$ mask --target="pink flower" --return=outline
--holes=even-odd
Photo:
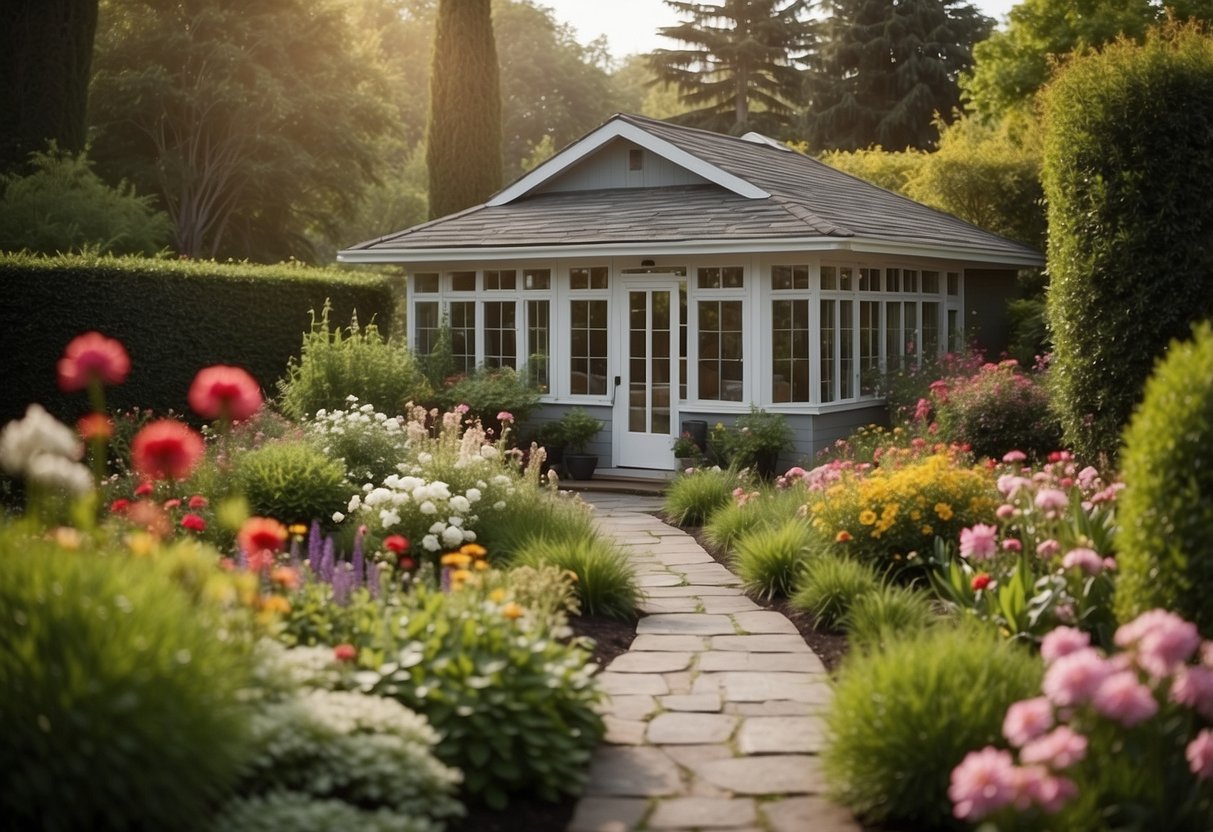
[[[1004,551],[1013,552],[1017,553],[1022,551],[1022,542],[1016,538],[1007,538],[1002,541],[1002,547]]]
[[[1054,814],[1078,794],[1077,786],[1070,779],[1053,775],[1044,766],[1029,766],[1019,770],[1019,788],[1031,802],[1037,804],[1045,813]]]
[[[960,555],[965,558],[976,560],[988,560],[996,554],[997,548],[997,537],[998,531],[996,527],[984,524],[977,524],[970,528],[962,529],[960,536]]]
[[[1139,682],[1135,673],[1126,670],[1116,672],[1104,679],[1099,685],[1093,696],[1092,703],[1097,712],[1126,726],[1131,727],[1155,715],[1158,710],[1158,704],[1149,688]]]
[[[1027,458],[1024,452],[1017,450],[1013,450],[1006,453],[1002,458],[1002,462],[1009,464],[1024,462]]]
[[[931,404],[929,400],[925,398],[920,398],[917,402],[914,415],[913,420],[919,422],[924,422],[929,419],[931,408]]]
[[[1046,488],[1039,491],[1035,497],[1034,504],[1052,518],[1068,507],[1069,499],[1065,492],[1055,489]]]
[[[987,747],[981,750],[968,753],[964,759],[951,773],[948,794],[953,803],[954,816],[962,820],[978,820],[1010,804],[1015,798],[1017,782],[1016,770],[1009,752]]]
[[[1057,658],[1049,667],[1043,680],[1042,689],[1046,696],[1058,707],[1067,707],[1081,704],[1091,699],[1104,681],[1112,674],[1114,668],[1093,649],[1083,648]]]
[[[1043,559],[1047,559],[1052,557],[1059,553],[1060,549],[1060,543],[1052,539],[1047,539],[1036,546],[1036,552],[1039,557]]]
[[[213,419],[223,419],[234,422],[246,419],[253,415],[261,408],[263,400],[259,385],[253,377],[244,368],[222,365],[215,365],[199,370],[189,389],[188,400],[192,409],[204,418]]]
[[[998,519],[1005,521],[1015,516],[1016,510],[1014,506],[1009,504],[1001,504],[996,510],[995,514]]]
[[[106,440],[112,438],[114,431],[114,423],[107,415],[93,412],[82,417],[77,421],[76,429],[81,438],[88,442]]]
[[[1155,679],[1165,678],[1180,664],[1188,660],[1201,645],[1201,639],[1195,625],[1179,616],[1161,609],[1155,609],[1142,614],[1132,621],[1118,628],[1114,637],[1116,645],[1126,649],[1135,647],[1137,663]]]
[[[190,497],[187,504],[190,509],[198,509],[206,507],[208,504],[208,499],[200,495],[195,495]]]
[[[1087,466],[1078,473],[1078,482],[1081,488],[1085,490],[1089,490],[1099,483],[1099,474],[1098,470],[1091,466]]]
[[[77,336],[67,345],[64,356],[57,365],[59,387],[64,393],[84,389],[94,382],[107,385],[122,384],[131,369],[129,357],[122,343],[94,331]]]
[[[148,424],[135,435],[131,447],[131,465],[141,476],[151,479],[168,479],[181,480],[187,478],[204,454],[204,444],[201,435],[188,426],[172,419],[161,419]]]
[[[455,412],[461,415],[468,413],[470,409],[470,406],[464,403],[461,403],[454,408]]]
[[[1088,575],[1094,575],[1100,573],[1104,566],[1103,559],[1094,551],[1088,548],[1077,548],[1068,552],[1062,559],[1062,565],[1063,569],[1079,568]]]
[[[1056,728],[1051,732],[1035,739],[1022,746],[1019,759],[1025,763],[1042,763],[1055,770],[1068,768],[1085,757],[1088,746],[1087,738],[1064,725]]]
[[[1186,748],[1185,757],[1189,764],[1190,769],[1200,781],[1208,780],[1213,777],[1213,730],[1203,728]]]
[[[1003,723],[1003,734],[1012,745],[1018,748],[1044,734],[1054,723],[1053,708],[1048,699],[1043,696],[1014,703],[1009,707]]]
[[[1207,719],[1213,720],[1213,669],[1200,666],[1191,667],[1187,666],[1180,668],[1175,675],[1169,694],[1171,700],[1195,710]]]
[[[244,522],[237,536],[238,545],[247,557],[250,569],[261,572],[272,564],[274,556],[284,545],[288,537],[288,530],[279,522],[271,518],[252,517]]]
[[[1090,636],[1085,632],[1069,627],[1057,627],[1051,631],[1043,638],[1041,648],[1041,655],[1046,664],[1052,664],[1055,660],[1083,649],[1090,646]]]
[[[1008,499],[1013,498],[1018,491],[1031,485],[1031,481],[1023,477],[1011,475],[1001,475],[997,481],[997,490]]]
[[[511,412],[502,410],[497,415],[497,420],[504,423],[513,422],[515,418]]]
[[[348,643],[344,643],[334,647],[334,657],[337,661],[346,662],[351,662],[356,659],[358,651],[354,645]]]

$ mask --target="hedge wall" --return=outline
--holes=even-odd
[[[74,420],[87,409],[85,393],[61,394],[57,387],[56,364],[70,338],[92,329],[124,342],[133,365],[126,383],[107,392],[110,409],[140,407],[185,412],[188,386],[199,369],[218,362],[243,366],[259,380],[268,398],[273,395],[291,357],[299,355],[303,333],[309,326],[311,309],[319,314],[327,298],[332,302],[331,324],[347,325],[354,310],[362,324],[374,318],[382,332],[392,331],[404,291],[391,278],[298,265],[262,266],[154,259],[75,256],[44,258],[22,255],[0,255],[0,361],[4,365],[0,394],[0,422],[21,416],[29,402],[39,402],[62,419]]]

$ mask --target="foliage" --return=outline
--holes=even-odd
[[[308,309],[320,309],[330,297],[334,322],[349,321],[354,308],[368,317],[373,314],[388,328],[398,301],[389,282],[380,277],[294,266],[263,267],[235,264],[85,256],[44,258],[0,255],[0,282],[6,287],[0,302],[0,355],[22,355],[22,361],[8,363],[0,401],[0,419],[17,418],[31,401],[41,402],[54,414],[73,421],[87,410],[86,397],[59,391],[53,369],[71,333],[97,330],[124,343],[129,353],[139,357],[125,383],[109,391],[108,404],[117,411],[136,407],[187,412],[187,391],[199,369],[215,364],[239,364],[264,384],[282,375],[290,358],[300,350],[300,333],[308,328]],[[55,309],[56,326],[46,327],[42,312]]]
[[[871,652],[853,654],[843,663],[826,721],[830,740],[823,754],[823,763],[832,796],[869,821],[922,829],[950,828],[955,824],[947,794],[949,775],[968,750],[996,740],[1006,707],[1037,689],[1041,678],[1039,663],[1024,649],[975,627],[940,627],[891,641]]]
[[[133,188],[122,182],[116,189],[108,186],[92,171],[92,164],[82,152],[78,156],[52,146],[48,151],[32,153],[27,174],[0,175],[0,250],[52,254],[86,250],[119,254],[153,254],[164,247],[169,237],[170,227],[166,216],[155,209],[149,197],[136,195]]]
[[[592,416],[581,407],[574,407],[565,412],[558,422],[557,434],[567,453],[574,454],[584,453],[586,446],[594,439],[604,426],[602,421]]]
[[[636,618],[636,607],[640,593],[635,574],[626,555],[617,544],[602,538],[596,538],[571,541],[538,537],[531,540],[514,561],[520,565],[536,568],[555,566],[573,573],[576,577],[574,587],[582,610],[588,614],[628,620]]]
[[[304,428],[315,446],[325,454],[338,460],[344,465],[349,481],[356,485],[380,482],[398,471],[398,466],[405,456],[407,437],[404,430],[405,420],[397,416],[388,416],[369,404],[359,405],[356,397],[351,396],[347,402],[348,409],[318,410],[314,419],[304,419]]]
[[[977,457],[1000,459],[1008,452],[1019,450],[1039,459],[1060,447],[1061,429],[1049,408],[1049,394],[1045,378],[1022,373],[1013,359],[995,364],[985,364],[975,376],[941,380],[944,384],[932,386],[932,394],[939,437],[948,442],[968,446]]]
[[[297,792],[275,791],[260,795],[241,798],[228,802],[213,822],[212,829],[216,832],[277,832],[286,828],[298,832],[330,832],[336,830],[356,829],[362,832],[427,832],[435,828],[421,819],[396,813],[387,809],[367,810],[337,799],[321,799]]]
[[[428,395],[428,388],[412,354],[404,345],[382,336],[374,322],[360,327],[355,312],[348,328],[330,327],[330,305],[326,302],[318,320],[312,310],[311,328],[303,334],[300,358],[291,359],[284,378],[279,381],[280,406],[287,415],[301,420],[321,410],[336,411],[347,405],[347,396],[354,396],[363,403],[390,414],[401,413],[406,402],[422,400]]]
[[[668,486],[664,496],[663,513],[679,526],[701,526],[718,510],[732,503],[732,490],[738,483],[736,476],[731,472],[717,468],[698,468],[675,478]]]
[[[1193,322],[1213,315],[1213,284],[1205,278],[1213,269],[1213,249],[1205,244],[1213,232],[1213,205],[1207,200],[1203,183],[1213,177],[1213,161],[1206,142],[1213,119],[1213,39],[1192,28],[1175,28],[1151,36],[1143,46],[1121,41],[1096,54],[1072,61],[1050,86],[1045,99],[1046,146],[1044,180],[1049,209],[1049,319],[1055,346],[1052,371],[1056,385],[1055,400],[1068,443],[1082,460],[1118,454],[1121,430],[1137,402],[1154,363],[1171,339],[1184,337]]]
[[[957,539],[962,528],[992,519],[998,497],[987,469],[968,467],[963,455],[941,448],[923,459],[915,459],[911,453],[891,452],[882,458],[881,466],[865,473],[853,470],[844,471],[838,481],[819,491],[809,491],[808,516],[821,546],[871,564],[881,571],[918,570],[932,550],[936,536]]]
[[[246,498],[253,515],[276,518],[286,524],[300,523],[309,524],[315,519],[328,524],[333,514],[346,506],[352,489],[346,478],[346,467],[306,441],[285,439],[270,442],[258,449],[242,454],[235,462],[233,474],[238,491]]]
[[[494,368],[482,368],[439,391],[437,397],[439,406],[447,408],[463,405],[468,408],[467,417],[480,420],[484,425],[500,425],[497,415],[502,412],[509,413],[517,423],[525,422],[538,406],[540,393],[528,381],[525,376],[508,367]]]
[[[977,352],[949,353],[939,356],[922,356],[918,362],[908,362],[885,375],[880,385],[888,406],[890,421],[895,425],[905,425],[914,421],[925,422],[924,409],[928,407],[932,386],[942,379],[949,378],[955,379],[975,375],[985,363],[982,356]]]
[[[939,620],[932,607],[930,595],[918,588],[883,583],[872,591],[862,593],[852,599],[848,610],[841,621],[855,650],[871,650],[899,637],[912,637],[925,631]]]
[[[1126,431],[1122,473],[1127,487],[1123,496],[1121,552],[1117,610],[1122,621],[1156,606],[1163,606],[1195,622],[1205,635],[1213,638],[1213,610],[1207,602],[1213,583],[1213,560],[1208,531],[1213,520],[1213,468],[1210,464],[1213,427],[1213,328],[1205,322],[1195,327],[1191,341],[1172,344],[1147,384],[1144,401]]]
[[[932,148],[937,140],[936,114],[949,121],[960,103],[957,75],[972,64],[972,45],[987,37],[994,23],[962,0],[918,0],[894,4],[872,0],[832,0],[824,4],[828,14],[807,83],[811,104],[806,116],[807,137],[812,148],[854,150],[876,145],[892,150]]]
[[[497,51],[491,15],[491,0],[438,0],[432,67],[430,77],[430,105],[427,135],[427,166],[429,173],[429,218],[436,219],[481,203],[502,186],[502,108]]]
[[[720,422],[714,426],[709,437],[709,448],[722,465],[738,468],[749,468],[757,465],[765,458],[789,450],[793,447],[791,430],[784,414],[765,411],[751,404],[750,412],[738,417],[728,429]]]
[[[767,600],[777,596],[786,598],[791,595],[796,578],[806,560],[812,537],[807,524],[801,519],[793,517],[780,524],[752,529],[738,536],[733,545],[732,565],[750,593]]]
[[[10,825],[22,828],[67,829],[196,828],[214,802],[228,793],[248,755],[248,714],[239,697],[250,676],[249,652],[235,620],[228,620],[212,598],[229,592],[214,569],[214,553],[189,546],[159,553],[153,560],[135,558],[113,545],[87,551],[70,551],[45,538],[24,537],[12,525],[0,532],[0,605],[6,612],[0,625],[0,709],[6,729],[0,759],[5,775],[0,785],[0,809]]]
[[[920,150],[888,151],[877,145],[872,147],[852,150],[829,150],[820,154],[819,159],[834,168],[895,193],[908,195],[909,183],[924,163],[926,154]],[[806,142],[805,151],[809,148]]]
[[[688,18],[676,26],[661,28],[660,34],[686,45],[678,49],[655,49],[648,60],[657,80],[677,87],[684,101],[695,108],[674,117],[675,122],[736,136],[755,129],[773,132],[784,130],[791,124],[794,106],[802,99],[800,66],[812,44],[814,26],[805,16],[809,3],[804,0],[727,0],[714,6],[680,0],[664,0],[666,4]]]
[[[533,540],[565,541],[571,544],[600,536],[594,525],[591,513],[585,503],[573,494],[561,495],[539,488],[529,473],[526,478],[511,481],[508,486],[493,480],[487,484],[500,487],[499,500],[479,506],[478,514],[484,521],[477,524],[477,540],[487,547],[495,557],[510,563],[527,550]]]
[[[768,486],[753,486],[751,480],[743,480],[733,491],[733,500],[711,513],[703,527],[704,535],[711,545],[724,552],[731,551],[741,536],[755,529],[782,524],[786,519],[796,514],[805,501],[805,493],[799,486],[782,490]]]
[[[855,602],[861,596],[878,590],[881,584],[878,574],[870,565],[833,554],[819,554],[808,558],[797,581],[797,590],[790,600],[792,608],[811,614],[819,624],[831,629],[839,628]]]

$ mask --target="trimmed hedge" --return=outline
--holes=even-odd
[[[140,258],[0,255],[0,351],[4,364],[4,384],[0,386],[0,422],[20,416],[30,402],[39,402],[58,417],[73,420],[87,410],[87,396],[58,392],[55,366],[70,338],[92,329],[123,341],[133,364],[127,382],[106,392],[111,410],[138,407],[186,412],[188,387],[199,368],[218,363],[244,366],[271,396],[291,357],[299,355],[312,310],[319,315],[327,298],[332,302],[331,322],[345,327],[355,310],[362,325],[374,320],[383,332],[391,331],[404,293],[390,278],[296,265],[263,266]]]
[[[1057,407],[1068,444],[1084,459],[1117,455],[1122,428],[1142,394],[1144,383],[1169,340],[1186,337],[1193,322],[1213,315],[1213,202],[1207,193],[1213,174],[1213,39],[1189,26],[1155,32],[1142,46],[1122,41],[1071,62],[1057,77],[1045,95],[1046,131],[1043,181],[1049,209],[1049,320],[1055,347],[1052,369]]]

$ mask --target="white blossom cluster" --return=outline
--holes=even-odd
[[[382,528],[387,531],[400,524],[404,514],[417,514],[434,519],[420,542],[423,548],[431,552],[456,548],[467,542],[476,541],[476,532],[470,526],[479,518],[473,512],[475,504],[482,500],[482,486],[469,488],[462,494],[452,491],[447,483],[440,481],[427,481],[421,477],[390,475],[380,487],[365,486],[365,496],[354,494],[348,505],[348,513],[360,512],[376,516]]]
[[[83,454],[83,446],[76,434],[67,426],[57,420],[38,404],[30,404],[23,419],[9,422],[0,433],[0,467],[10,474],[24,476],[28,482],[53,490],[59,490],[75,495],[89,491],[93,484],[89,469],[78,462]]]

